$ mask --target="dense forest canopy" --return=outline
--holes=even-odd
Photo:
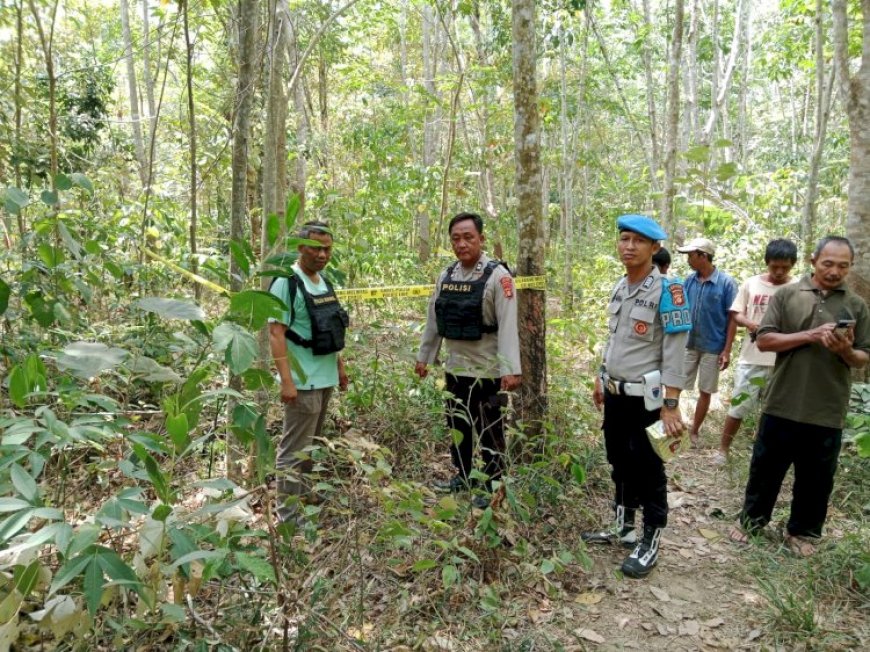
[[[307,552],[281,548],[268,512],[274,389],[262,327],[282,309],[263,291],[297,245],[293,232],[306,220],[325,220],[336,235],[330,275],[342,288],[428,284],[452,257],[445,228],[452,214],[469,209],[485,216],[487,249],[518,267],[520,276],[546,276],[547,292],[520,309],[525,351],[535,342],[536,381],[518,403],[541,402],[513,436],[525,444],[516,476],[530,487],[505,523],[489,514],[465,532],[455,502],[428,512],[409,459],[432,454],[426,443],[407,453],[413,432],[441,431],[439,386],[408,379],[425,303],[416,299],[354,304],[350,389],[334,426],[355,436],[313,454],[322,467],[340,471],[341,515],[387,510],[354,545],[375,546],[364,554],[396,561],[397,577],[437,569],[439,587],[453,588],[468,569],[486,567],[506,539],[525,555],[530,513],[602,464],[589,445],[557,434],[594,431],[586,394],[602,339],[604,298],[621,269],[615,256],[615,216],[639,212],[657,217],[670,233],[669,248],[701,234],[718,243],[717,263],[739,279],[759,269],[764,245],[772,237],[792,238],[806,259],[815,241],[828,232],[849,234],[859,250],[853,284],[870,297],[870,200],[870,79],[870,44],[861,40],[870,18],[869,0],[666,0],[488,0],[0,0],[0,427],[3,455],[0,464],[0,568],[7,577],[0,614],[0,651],[16,638],[35,600],[57,641],[108,611],[122,623],[193,623],[175,640],[195,643],[197,630],[245,649],[260,637],[200,617],[191,600],[203,582],[233,587],[229,602],[253,620],[291,608],[286,586],[304,585],[299,601],[327,594],[340,612],[342,588],[305,574]],[[532,563],[546,576],[583,558],[567,549]],[[475,598],[489,614],[498,600],[482,578]],[[546,374],[578,381],[553,387],[546,418]],[[219,590],[203,599],[217,614],[225,596]],[[122,639],[153,642],[149,633]],[[677,255],[674,272],[688,273]]]

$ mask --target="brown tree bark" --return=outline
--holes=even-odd
[[[661,222],[668,233],[673,233],[676,226],[676,221],[673,214],[674,199],[676,191],[674,181],[676,162],[677,140],[677,129],[679,120],[680,108],[679,85],[683,30],[684,8],[684,0],[675,0],[674,9],[674,25],[669,56],[667,83],[667,105],[666,134],[663,189],[661,211]]]
[[[519,236],[518,274],[524,276],[544,274],[544,256],[546,247],[541,201],[542,194],[540,148],[540,123],[536,79],[535,16],[535,0],[513,0],[512,8],[514,107],[514,122],[517,212]],[[523,383],[521,387],[519,413],[527,437],[534,442],[542,433],[547,407],[545,292],[538,290],[521,290],[519,294],[519,324]]]

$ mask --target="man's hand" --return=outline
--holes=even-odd
[[[604,393],[600,376],[596,376],[594,383],[593,397],[593,402],[597,410],[600,412],[602,411],[604,402]]]
[[[660,411],[660,417],[663,423],[665,433],[670,437],[678,437],[682,435],[685,430],[685,427],[679,407],[673,408],[662,407]]]
[[[501,377],[501,391],[513,391],[517,389],[521,384],[522,379],[520,375],[508,375]]]
[[[851,352],[854,341],[854,332],[852,327],[837,330],[833,329],[823,332],[821,342],[827,349],[834,353],[844,357],[848,356]]]
[[[349,383],[349,379],[343,364],[339,369],[339,389],[342,391],[347,391]]]
[[[720,371],[724,371],[728,367],[730,363],[730,350],[726,350],[719,354],[718,359],[718,367]]]
[[[424,362],[417,361],[415,365],[415,373],[421,378],[427,377],[428,373],[427,364]]]
[[[295,403],[297,396],[297,389],[291,378],[287,380],[282,380],[280,394],[281,392],[281,401],[284,403]]]

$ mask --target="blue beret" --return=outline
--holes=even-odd
[[[648,216],[635,214],[629,214],[618,217],[617,224],[619,231],[629,230],[656,241],[665,240],[667,236],[666,232],[660,227],[658,223]]]

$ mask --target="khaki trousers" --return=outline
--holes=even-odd
[[[314,438],[320,436],[333,388],[299,390],[295,402],[285,404],[282,436],[277,449],[276,464],[278,507],[277,511],[279,520],[285,522],[295,517],[298,507],[298,500],[292,500],[305,494],[308,489],[304,475],[311,472],[312,462],[302,451],[312,444]]]

